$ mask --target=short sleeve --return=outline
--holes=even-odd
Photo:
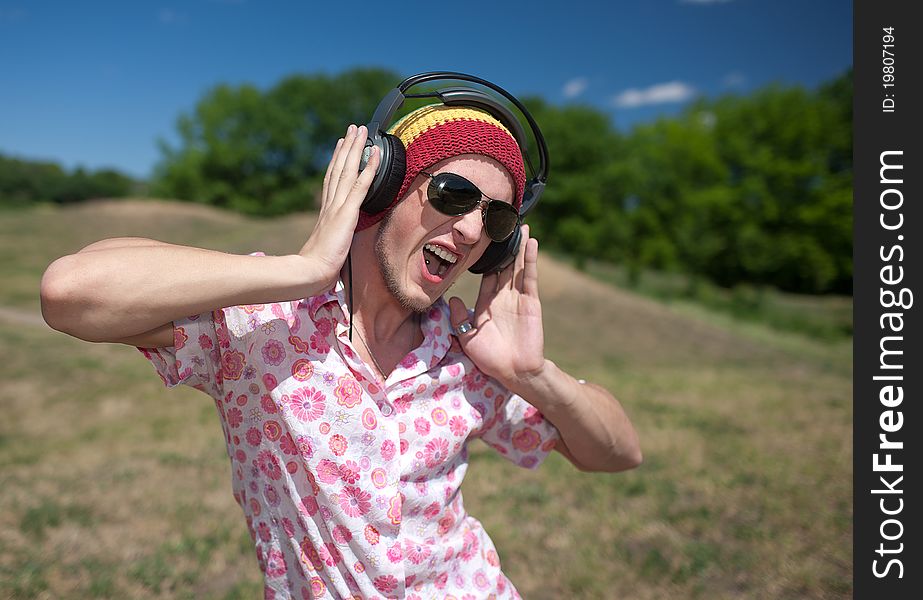
[[[552,450],[560,436],[556,428],[534,407],[521,397],[515,394],[505,398],[501,397],[495,398],[495,409],[492,415],[485,414],[485,422],[477,435],[486,443],[515,464],[532,469],[537,468]]]
[[[223,311],[219,310],[188,317],[174,321],[174,347],[137,349],[150,361],[166,386],[171,388],[183,384],[200,390],[214,397],[219,397],[222,393],[221,368],[222,364],[222,340],[229,340]]]

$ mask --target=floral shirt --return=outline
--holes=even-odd
[[[229,307],[174,322],[174,348],[140,349],[169,387],[185,383],[210,395],[217,405],[232,466],[233,496],[243,509],[264,577],[266,598],[519,598],[515,588],[502,573],[496,549],[479,522],[465,512],[460,487],[468,466],[468,442],[478,437],[517,465],[535,469],[553,448],[559,433],[536,409],[479,371],[452,336],[447,304],[441,299],[420,319],[424,342],[402,360],[383,383],[361,359],[348,339],[348,313],[341,283],[325,294],[300,301]]]

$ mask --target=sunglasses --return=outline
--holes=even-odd
[[[519,211],[509,203],[487,197],[470,181],[457,174],[445,172],[434,175],[424,171],[419,171],[430,178],[427,194],[430,204],[441,213],[450,216],[458,216],[466,214],[477,208],[481,208],[483,224],[488,237],[492,240],[498,242],[504,241],[512,235],[519,223]]]

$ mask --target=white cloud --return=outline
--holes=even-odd
[[[690,99],[695,95],[696,91],[692,86],[680,81],[673,81],[654,85],[644,89],[629,89],[619,94],[612,99],[613,105],[618,108],[634,108],[647,105],[684,102]]]
[[[731,88],[737,88],[741,87],[746,83],[746,79],[745,75],[737,71],[733,71],[725,75],[722,80],[722,84],[726,87]]]
[[[587,78],[583,77],[577,77],[566,82],[562,91],[566,98],[575,98],[583,93],[587,89],[589,82]]]

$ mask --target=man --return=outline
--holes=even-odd
[[[478,521],[465,513],[459,489],[467,467],[467,441],[478,437],[516,463],[534,469],[553,448],[583,470],[620,471],[641,463],[637,436],[619,403],[603,388],[574,379],[544,357],[541,312],[537,284],[537,244],[525,225],[516,261],[500,273],[485,276],[472,314],[457,297],[447,305],[442,297],[455,280],[482,255],[492,236],[505,236],[489,213],[509,210],[495,202],[520,206],[524,183],[522,157],[511,133],[489,114],[475,109],[438,105],[417,110],[391,127],[407,150],[407,174],[391,208],[378,217],[359,213],[379,160],[376,149],[361,174],[358,167],[368,132],[351,125],[336,147],[326,174],[317,226],[299,253],[291,256],[238,256],[135,238],[106,239],[51,264],[42,281],[42,310],[50,326],[88,341],[118,342],[137,346],[171,387],[183,382],[215,398],[232,462],[234,496],[244,511],[264,576],[266,597],[406,597],[519,596],[500,570],[497,552]],[[437,210],[449,183],[482,197],[471,211],[454,217]],[[470,136],[472,122],[481,133]]]

